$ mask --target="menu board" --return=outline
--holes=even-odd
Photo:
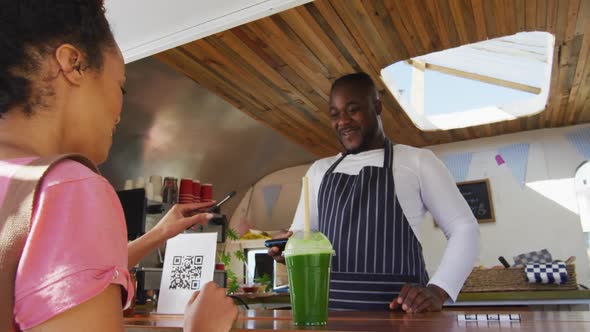
[[[493,204],[489,179],[480,180],[457,183],[459,190],[467,202],[475,217],[480,223],[487,222],[495,222]]]

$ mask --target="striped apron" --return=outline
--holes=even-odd
[[[405,216],[397,199],[392,169],[393,165],[393,145],[386,137],[384,147],[384,167],[368,166],[361,169],[359,175],[350,175],[332,172],[346,156],[345,154],[327,170],[320,185],[318,206],[320,231],[328,237],[337,253],[332,259],[329,304],[330,309],[353,310],[389,310],[389,304],[399,293],[404,284],[411,283],[426,285],[428,278],[422,253],[422,248]]]

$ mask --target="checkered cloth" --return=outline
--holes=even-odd
[[[539,251],[533,251],[528,253],[524,253],[513,257],[515,263],[514,266],[525,266],[531,263],[552,263],[553,261],[552,256],[547,249],[543,249]]]
[[[567,283],[568,277],[566,268],[566,264],[562,262],[552,263],[544,264],[534,263],[526,265],[525,272],[529,283],[554,284],[563,284]]]

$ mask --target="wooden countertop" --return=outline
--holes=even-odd
[[[456,303],[446,303],[445,306],[482,306],[488,306],[497,303],[504,306],[511,305],[546,304],[546,305],[557,304],[590,304],[590,290],[566,290],[564,291],[524,291],[502,292],[460,293]],[[266,293],[264,294],[242,294],[238,295],[246,304],[263,303],[283,303],[288,304],[290,300],[288,293]]]
[[[590,312],[584,311],[531,311],[513,310],[506,308],[496,308],[477,310],[447,310],[436,313],[414,314],[406,314],[399,312],[330,312],[328,323],[326,327],[307,328],[294,326],[291,320],[291,312],[286,310],[253,310],[241,311],[232,331],[285,331],[311,330],[334,331],[362,331],[379,332],[384,331],[427,332],[431,331],[444,332],[469,331],[480,329],[485,330],[538,331],[590,331]],[[135,329],[153,329],[165,331],[182,331],[182,316],[177,315],[138,314],[124,319],[125,327]],[[459,322],[456,315],[468,312],[492,314],[503,313],[517,313],[521,315],[521,322]]]

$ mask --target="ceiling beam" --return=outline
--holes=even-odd
[[[541,94],[541,88],[506,80],[501,79],[479,74],[464,71],[448,67],[433,64],[426,62],[410,59],[406,61],[407,63],[419,69],[423,70],[424,68],[450,75],[467,79],[474,80],[490,84],[509,88],[535,94]]]

